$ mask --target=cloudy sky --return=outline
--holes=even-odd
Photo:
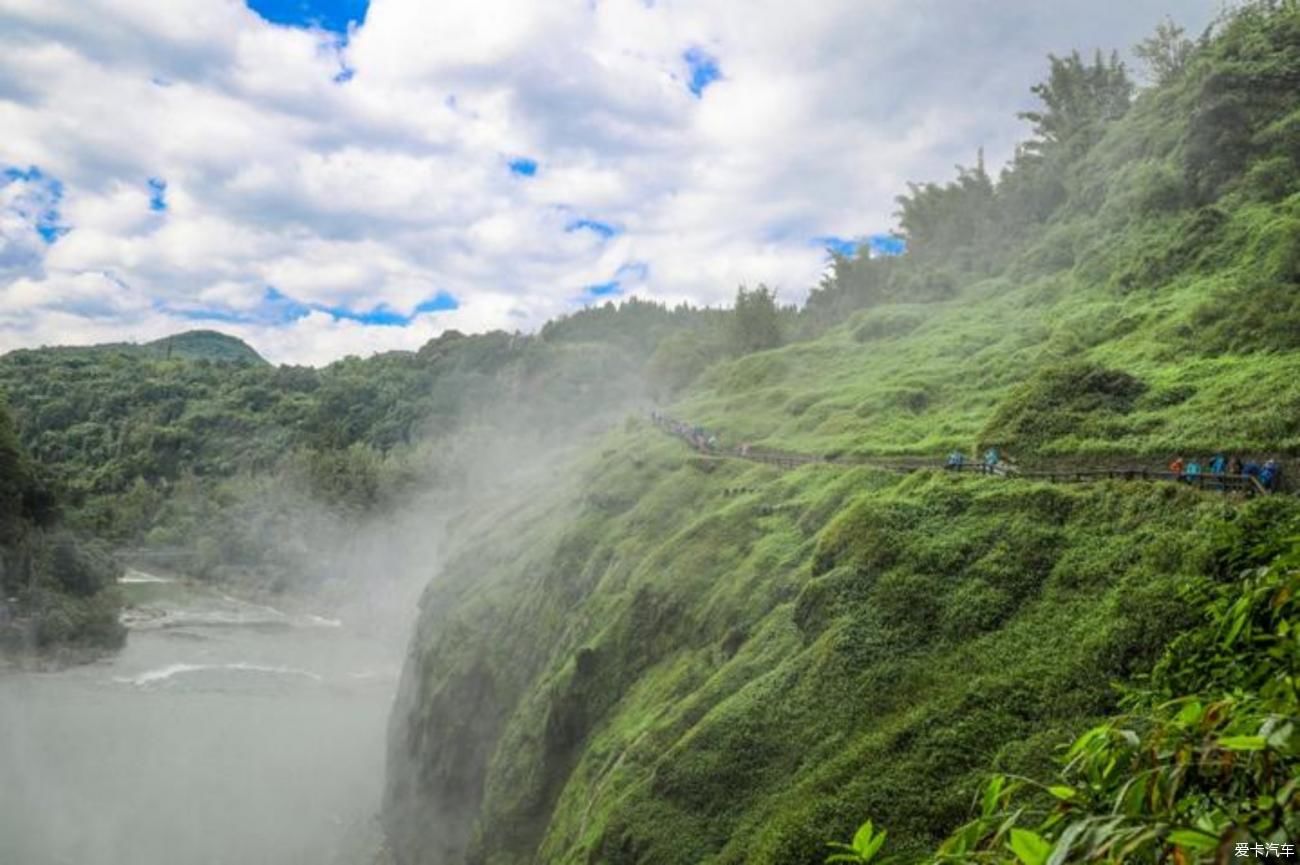
[[[347,354],[416,347],[446,328],[527,330],[582,305],[624,296],[725,304],[740,283],[779,285],[782,299],[801,300],[824,267],[827,243],[852,242],[890,231],[894,196],[908,180],[944,179],[982,145],[996,165],[1024,132],[1014,113],[1032,104],[1028,87],[1042,76],[1047,52],[1132,46],[1168,14],[1198,33],[1221,4],[1216,0],[314,0],[0,0],[0,351],[24,346],[146,339],[205,326],[242,336],[275,362],[323,363]]]

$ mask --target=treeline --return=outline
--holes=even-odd
[[[1117,295],[1160,287],[1184,276],[1216,270],[1239,270],[1239,278],[1195,312],[1200,331],[1184,347],[1197,351],[1258,347],[1288,349],[1300,346],[1300,313],[1294,288],[1300,280],[1300,221],[1288,200],[1300,187],[1300,109],[1297,105],[1300,23],[1292,0],[1262,0],[1235,9],[1196,41],[1168,21],[1136,49],[1152,85],[1140,91],[1117,55],[1051,57],[1048,78],[1032,88],[1041,106],[1020,116],[1031,124],[1031,134],[995,179],[986,169],[981,153],[973,167],[958,167],[956,179],[943,183],[912,183],[898,199],[898,231],[908,246],[905,257],[833,256],[830,269],[803,309],[803,333],[830,327],[852,311],[888,302],[927,302],[952,297],[963,284],[999,276],[1019,281],[1063,270],[1082,283],[1108,283]],[[1257,209],[1259,221],[1247,231],[1228,231],[1228,212]],[[1125,135],[1106,135],[1121,124]]]
[[[456,443],[511,435],[536,441],[610,417],[643,397],[645,368],[661,345],[686,332],[711,333],[727,326],[724,312],[631,301],[588,309],[549,323],[537,336],[496,332],[469,336],[450,330],[414,352],[391,352],[364,359],[350,357],[321,368],[269,365],[236,340],[209,333],[184,334],[145,346],[123,345],[14,351],[0,359],[0,390],[11,404],[22,444],[68,525],[120,548],[162,548],[188,557],[197,576],[263,569],[289,581],[288,551],[305,546],[305,527],[381,514],[416,489],[455,485],[464,473]]]
[[[451,481],[460,469],[444,448],[460,436],[559,431],[649,396],[667,398],[719,359],[781,344],[783,318],[793,317],[794,309],[778,309],[774,291],[740,290],[736,311],[674,307],[634,299],[592,307],[547,323],[536,336],[496,331],[472,336],[449,330],[414,352],[390,352],[366,358],[349,357],[322,368],[269,365],[236,340],[207,332],[183,334],[143,346],[118,345],[14,351],[0,358],[0,390],[11,403],[21,437],[72,525],[120,546],[182,547],[203,552],[201,570],[210,571],[218,562],[248,558],[248,535],[265,515],[241,502],[266,499],[269,486],[348,516],[381,510],[418,485]],[[221,527],[243,510],[245,528]]]

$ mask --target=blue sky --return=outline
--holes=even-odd
[[[689,71],[688,88],[693,95],[700,98],[707,88],[722,77],[722,73],[719,61],[716,57],[698,46],[693,46],[684,52],[683,59],[686,63]]]
[[[893,230],[894,197],[908,181],[946,180],[982,146],[993,169],[1012,153],[1049,52],[1130,47],[1167,13],[1168,0],[1015,0],[983,5],[939,0],[826,0],[796,6],[784,0],[247,0],[98,0],[94,16],[77,0],[0,5],[0,351],[28,345],[153,339],[204,321],[244,338],[275,361],[321,364],[345,355],[418,347],[444,330],[530,329],[585,304],[635,296],[670,303],[727,304],[740,284],[766,283],[798,302],[825,272],[828,249],[877,255],[905,253]],[[1217,9],[1217,0],[1180,0],[1178,18],[1199,33]]]
[[[70,230],[62,221],[59,208],[63,195],[63,185],[61,181],[49,175],[36,166],[21,167],[7,166],[0,170],[0,189],[7,188],[13,191],[14,196],[8,210],[19,220],[29,226],[47,244],[52,244]]]
[[[248,0],[249,7],[268,22],[287,26],[314,27],[345,35],[350,24],[362,24],[369,5],[369,0]]]
[[[202,321],[282,327],[308,317],[315,312],[322,313],[337,321],[349,321],[372,327],[408,327],[422,316],[459,309],[458,299],[445,292],[441,292],[416,304],[411,312],[405,314],[384,304],[367,309],[356,309],[343,305],[330,306],[314,303],[306,303],[287,296],[272,287],[267,287],[259,304],[254,307],[238,310],[207,306],[173,308],[164,307],[163,311],[191,321]]]

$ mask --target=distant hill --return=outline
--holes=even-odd
[[[83,355],[121,354],[164,359],[182,359],[269,365],[252,347],[238,338],[212,330],[194,330],[171,335],[148,343],[104,343],[87,346],[49,346],[38,349],[20,349],[3,356],[8,357],[46,353],[65,357]]]
[[[268,363],[252,347],[238,338],[212,330],[194,330],[170,336],[138,346],[142,350],[158,356],[231,362],[247,362],[257,364]]]

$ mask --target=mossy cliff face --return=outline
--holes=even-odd
[[[925,850],[966,816],[976,784],[992,768],[1031,772],[1046,770],[1054,746],[1115,706],[1112,682],[1143,672],[1192,615],[1179,590],[1215,574],[1224,523],[1271,523],[1291,504],[1274,499],[1243,505],[1180,487],[1115,483],[1062,487],[925,472],[903,476],[817,465],[784,475],[766,467],[702,461],[647,427],[623,435],[605,455],[574,469],[569,485],[463,530],[468,544],[429,588],[393,722],[386,819],[401,865],[456,863],[820,863],[828,839],[843,837],[866,815],[889,827],[900,852]]]

